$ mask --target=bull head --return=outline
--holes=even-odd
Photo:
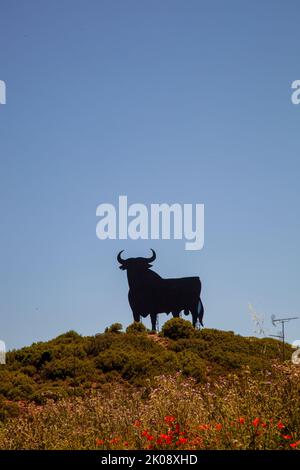
[[[124,270],[129,269],[147,269],[151,267],[151,263],[156,259],[156,255],[155,251],[151,248],[152,254],[153,255],[149,258],[137,257],[139,258],[130,258],[126,259],[126,260],[122,259],[121,254],[122,254],[124,250],[118,253],[117,260],[120,264],[120,269]]]

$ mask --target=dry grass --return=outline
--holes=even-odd
[[[10,419],[0,428],[0,449],[196,449],[300,449],[300,367],[289,365],[277,365],[258,379],[252,377],[247,368],[240,377],[233,375],[203,384],[196,384],[192,379],[184,380],[180,374],[170,377],[164,376],[158,377],[154,387],[131,391],[117,384],[112,385],[109,393],[100,393],[90,394],[84,398],[63,399],[57,402],[50,401],[45,405],[23,404],[23,411],[19,417]]]

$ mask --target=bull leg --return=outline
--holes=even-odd
[[[201,300],[199,296],[199,310],[198,315],[199,321],[202,327],[203,325],[204,327],[203,322],[204,308]]]
[[[197,304],[193,306],[191,310],[192,316],[192,320],[194,328],[196,328],[198,317],[198,306]]]
[[[156,331],[157,315],[158,314],[152,313],[150,315],[151,319],[152,331]]]
[[[133,317],[135,322],[140,322],[140,314],[134,311],[133,312]]]

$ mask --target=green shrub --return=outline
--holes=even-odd
[[[126,328],[126,333],[131,334],[137,334],[146,333],[147,331],[146,327],[140,322],[134,322]]]
[[[174,318],[169,320],[163,325],[162,330],[162,335],[166,337],[171,339],[176,340],[183,338],[191,338],[195,336],[195,330],[190,322],[181,318]]]
[[[123,328],[122,324],[118,323],[115,323],[105,329],[105,333],[110,333],[119,334],[121,333]]]
[[[178,318],[167,321],[160,335],[148,335],[142,323],[134,323],[127,328],[126,333],[121,333],[121,324],[114,324],[103,333],[95,336],[84,337],[72,331],[46,342],[39,342],[23,349],[7,352],[7,364],[0,367],[0,400],[31,400],[43,403],[47,398],[73,395],[101,389],[105,386],[110,387],[116,382],[124,384],[146,387],[153,382],[155,376],[166,374],[171,375],[181,370],[186,377],[193,377],[199,382],[205,379],[206,373],[208,378],[228,375],[231,371],[240,376],[244,366],[248,366],[253,375],[257,376],[270,369],[274,360],[281,361],[282,355],[282,343],[272,338],[261,339],[253,337],[247,338],[229,332],[213,329],[195,330],[188,321]],[[286,359],[290,358],[293,351],[290,345],[286,344]]]

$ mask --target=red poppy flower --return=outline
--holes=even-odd
[[[115,443],[119,442],[120,438],[118,437],[111,439],[110,442],[112,444],[117,444]]]
[[[290,435],[282,435],[282,438],[288,440],[288,439],[292,439],[292,436]]]
[[[292,448],[295,448],[300,445],[300,440],[299,440],[295,442],[290,444],[291,449]]]
[[[222,424],[221,423],[217,423],[215,427],[217,431],[221,431],[222,429]]]
[[[103,445],[105,441],[101,439],[96,439],[96,445],[98,446]]]
[[[209,429],[209,425],[207,424],[201,424],[200,426],[199,424],[199,429],[202,430],[208,430]]]
[[[239,423],[241,424],[245,424],[245,418],[244,417],[240,417],[239,419]]]
[[[164,421],[167,423],[171,423],[175,421],[175,417],[173,416],[165,416]]]
[[[184,438],[183,437],[179,438],[176,442],[176,445],[178,445],[186,443],[188,440],[188,438]]]
[[[252,425],[255,427],[257,427],[258,426],[260,422],[260,418],[256,418],[252,421]]]
[[[285,427],[285,426],[280,420],[277,425],[278,429],[284,429]]]

